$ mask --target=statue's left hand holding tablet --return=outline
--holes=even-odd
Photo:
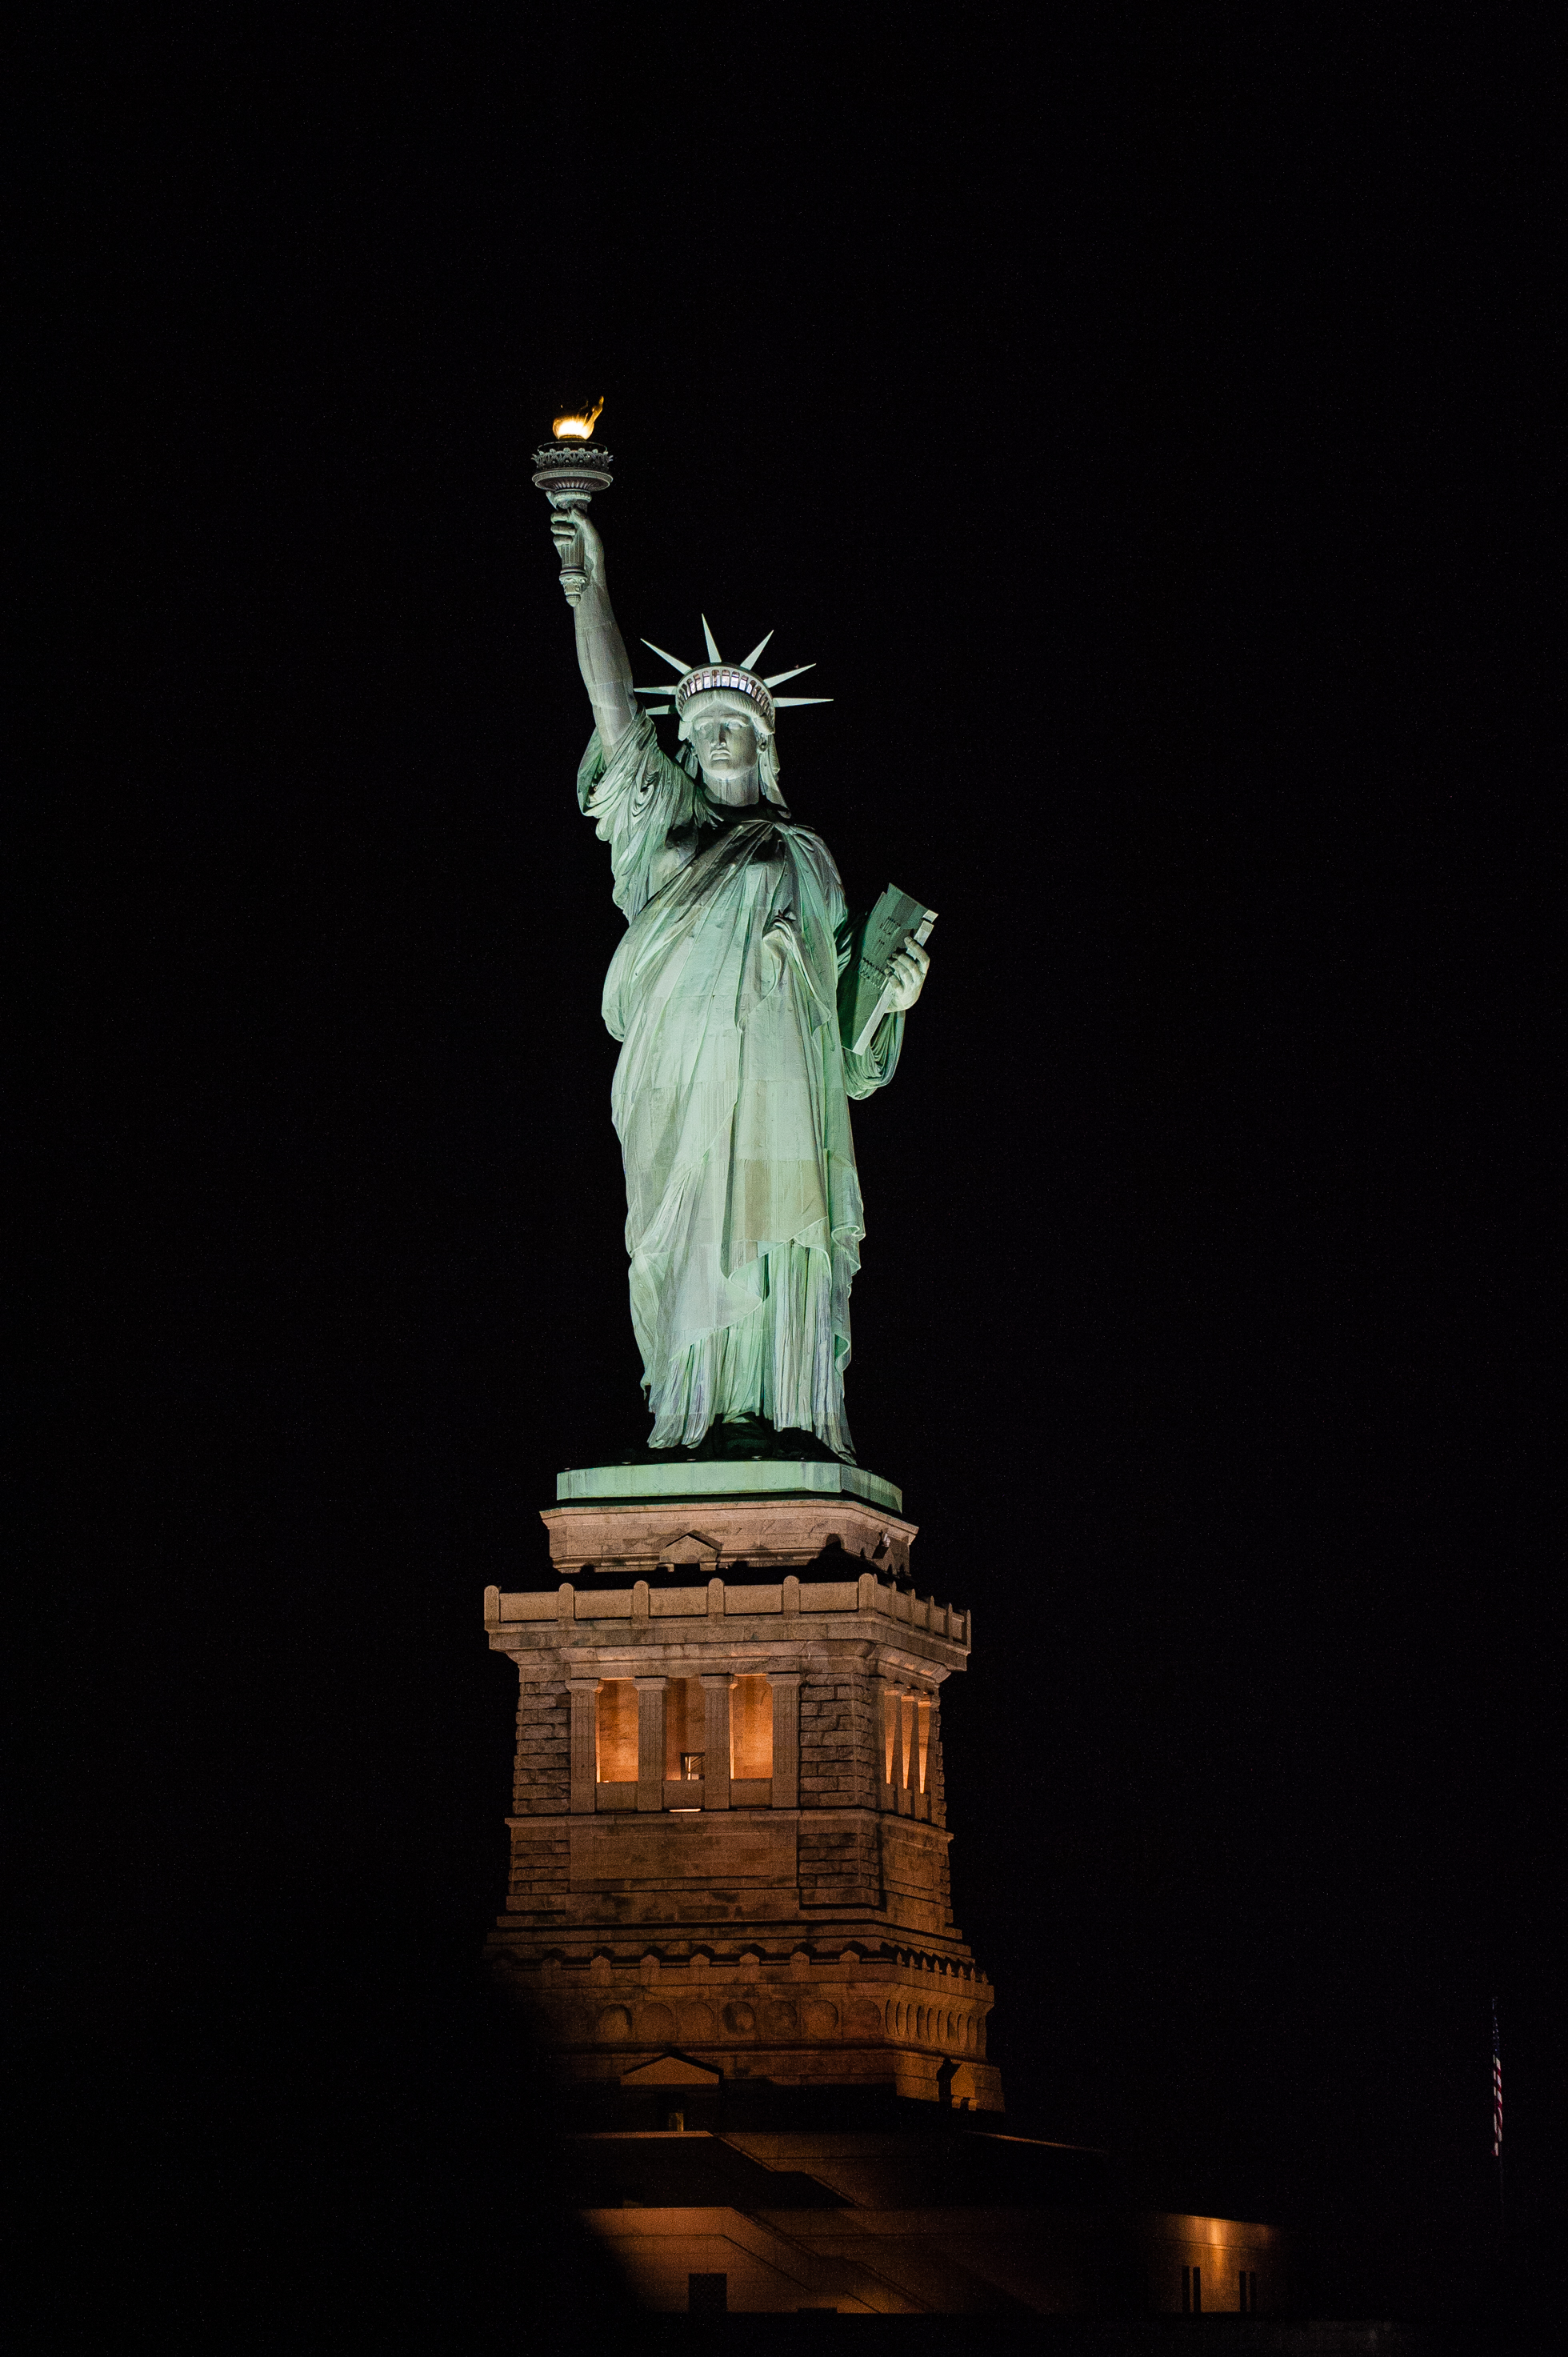
[[[929,966],[929,952],[911,934],[907,937],[903,949],[896,953],[891,963],[892,987],[888,1002],[888,1013],[904,1013],[911,1009],[919,997]]]

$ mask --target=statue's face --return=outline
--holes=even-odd
[[[739,715],[724,710],[694,719],[690,733],[703,773],[704,782],[718,798],[729,802],[745,802],[757,798],[756,774],[758,756],[757,737],[749,721]]]

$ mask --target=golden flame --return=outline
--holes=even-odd
[[[603,396],[588,414],[567,414],[555,417],[553,422],[552,432],[555,437],[586,441],[604,405]]]

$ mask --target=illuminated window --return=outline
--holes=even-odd
[[[598,1690],[596,1719],[596,1773],[599,1782],[636,1782],[639,1772],[638,1746],[638,1699],[636,1686],[631,1679],[602,1680]]]
[[[922,1793],[929,1792],[932,1770],[932,1704],[930,1696],[895,1690],[884,1692],[882,1730],[884,1781],[900,1790],[908,1789]]]
[[[731,1690],[731,1776],[739,1781],[770,1779],[773,1773],[772,1694],[769,1679],[762,1675],[746,1675],[736,1678]]]

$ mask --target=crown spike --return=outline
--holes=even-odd
[[[721,656],[705,614],[701,619],[709,658],[714,664],[722,664],[724,660]]]
[[[757,643],[744,660],[739,668],[750,671],[774,634],[771,629]]]
[[[765,679],[763,683],[770,689],[777,684],[799,675],[802,673],[815,667],[813,662],[794,667]]]
[[[776,706],[797,706],[832,703],[834,699],[816,697],[789,697],[778,696],[773,699]]]
[[[694,668],[652,642],[644,639],[641,642],[648,647],[673,668],[679,673],[683,675]]]

